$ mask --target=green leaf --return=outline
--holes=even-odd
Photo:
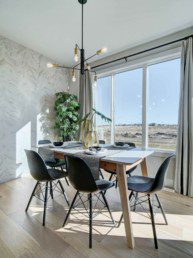
[[[78,124],[79,116],[78,111],[80,106],[77,100],[77,96],[74,95],[66,92],[59,92],[55,94],[56,98],[54,108],[56,112],[55,113],[55,127],[54,127],[57,131],[59,135],[59,137],[66,137],[68,136],[72,138],[76,135],[79,128]]]

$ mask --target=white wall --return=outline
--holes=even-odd
[[[4,182],[20,176],[28,171],[24,150],[26,148],[31,148],[31,146],[36,145],[37,140],[44,138],[55,139],[56,137],[53,127],[54,123],[54,111],[53,107],[55,98],[54,94],[59,91],[66,91],[69,85],[69,73],[65,70],[53,69],[49,69],[46,67],[46,63],[52,61],[40,54],[24,47],[10,40],[0,36],[0,90],[1,94],[0,101],[0,141],[1,145],[0,152],[0,182]]]
[[[172,34],[143,44],[137,46],[117,53],[106,57],[96,61],[92,63],[91,64],[92,67],[98,65],[114,60],[120,58],[148,49],[165,44],[166,43],[171,42],[190,35],[193,35],[193,27],[191,27]],[[163,48],[158,49],[142,54],[139,56],[135,56],[127,60],[130,61],[135,60],[139,58],[146,57],[152,54],[160,52],[164,50],[165,51],[173,48],[180,45],[180,43],[175,44],[166,46]],[[113,69],[120,64],[122,64],[126,62],[123,60],[108,65],[99,67],[95,69],[97,72],[101,73],[103,70],[108,69],[110,70],[112,68]]]

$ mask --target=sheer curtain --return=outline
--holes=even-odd
[[[81,118],[85,116],[87,113],[91,112],[91,111],[93,107],[93,96],[92,81],[92,77],[89,71],[86,71],[84,75],[80,74],[79,94],[80,110],[80,116]]]
[[[181,68],[181,83],[180,96],[179,117],[178,138],[176,154],[176,160],[175,183],[175,190],[179,193],[193,197],[193,43],[192,37],[183,41],[182,45]]]
[[[79,94],[80,112],[79,111],[80,117],[81,118],[82,118],[87,114],[91,112],[93,107],[93,94],[92,81],[92,77],[89,71],[86,71],[84,75],[80,74]],[[78,137],[81,142],[82,139],[82,130],[81,126],[78,133]]]

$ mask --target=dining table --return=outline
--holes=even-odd
[[[129,248],[133,249],[135,245],[132,225],[131,214],[129,202],[127,182],[127,178],[126,171],[138,165],[142,166],[141,167],[141,172],[143,176],[148,176],[147,163],[147,157],[153,154],[153,150],[144,149],[142,148],[135,148],[128,150],[121,150],[113,154],[109,155],[104,155],[100,160],[99,165],[100,169],[103,169],[108,171],[112,171],[116,173],[118,181],[118,185],[120,196],[122,207],[124,221],[125,235],[127,244]],[[82,148],[72,147],[73,148],[57,147],[52,147],[51,149],[54,153],[54,157],[60,159],[64,159],[65,155],[75,154],[81,151],[83,152],[86,151]],[[43,148],[49,148],[48,146]]]

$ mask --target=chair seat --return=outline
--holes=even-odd
[[[114,186],[114,183],[110,181],[99,179],[101,180],[97,180],[95,181],[97,186],[100,191],[104,191]]]
[[[48,169],[48,172],[51,178],[54,180],[66,177],[67,175],[67,173],[63,171],[56,169]]]
[[[128,182],[128,189],[133,191],[140,192],[150,192],[153,184],[154,183],[154,179],[152,178],[140,176],[131,176],[133,177],[128,177],[127,184]]]
[[[55,162],[53,161],[45,161],[45,164],[50,167],[58,167],[65,166],[65,160],[56,160]]]
[[[126,173],[127,175],[133,172],[137,167],[137,166],[134,167],[126,171]],[[116,172],[108,170],[104,170],[107,171],[108,173],[115,174],[116,174]]]

